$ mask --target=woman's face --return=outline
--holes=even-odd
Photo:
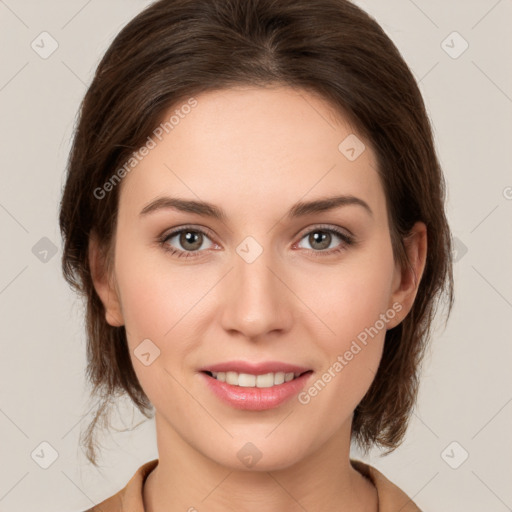
[[[255,468],[265,470],[287,467],[314,453],[338,434],[348,441],[353,411],[372,383],[381,358],[386,330],[400,323],[408,309],[401,301],[400,272],[393,258],[384,192],[377,173],[375,153],[339,116],[336,120],[329,104],[307,92],[284,87],[270,89],[243,87],[200,94],[192,102],[174,107],[164,119],[175,118],[149,142],[147,154],[122,180],[115,245],[114,274],[119,306],[113,290],[103,297],[110,324],[126,326],[131,357],[139,382],[155,408],[159,439],[179,439],[211,460],[232,468],[250,467],[250,457],[257,461]],[[183,210],[152,202],[166,198],[209,203],[226,217],[213,217],[209,208]],[[340,196],[348,198],[329,210],[299,205]],[[215,366],[221,370],[240,371],[228,374],[228,385],[202,371]],[[301,378],[279,385],[286,373],[307,371]]]

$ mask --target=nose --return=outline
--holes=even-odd
[[[233,260],[234,267],[224,280],[224,287],[222,295],[222,310],[221,319],[223,328],[232,335],[236,333],[251,340],[263,339],[270,334],[278,331],[282,333],[290,329],[293,321],[293,294],[286,285],[286,273],[281,265],[272,258],[271,250],[265,250],[253,261],[247,260],[235,252]]]

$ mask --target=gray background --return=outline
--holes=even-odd
[[[2,64],[0,70],[1,150],[0,227],[2,235],[0,277],[1,343],[0,372],[0,511],[82,511],[120,490],[141,464],[158,456],[152,419],[131,432],[115,432],[105,437],[101,471],[88,464],[78,445],[79,430],[87,425],[90,404],[85,383],[85,347],[81,304],[65,283],[60,270],[61,243],[56,216],[77,108],[101,56],[121,27],[150,2],[139,0],[0,0]],[[406,491],[425,512],[443,510],[471,512],[512,510],[512,444],[511,440],[512,402],[510,320],[512,316],[512,132],[511,0],[434,1],[418,0],[369,0],[356,2],[376,18],[401,51],[418,80],[435,128],[436,143],[448,184],[447,211],[457,246],[455,272],[457,301],[446,330],[440,317],[423,369],[420,397],[404,445],[384,459],[375,451],[366,460]],[[115,423],[119,431],[145,419],[125,400]],[[59,43],[55,52],[44,60],[31,46],[34,40],[39,52],[51,49],[49,36],[38,36],[45,30]],[[40,466],[49,463],[53,448],[58,457],[46,470]]]

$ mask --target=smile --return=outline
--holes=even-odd
[[[313,374],[312,370],[301,372],[271,372],[255,374],[231,371],[217,372],[203,370],[198,373],[203,378],[207,388],[222,402],[236,409],[257,411],[261,411],[276,408],[289,401],[303,389]]]
[[[257,375],[246,373],[240,373],[232,371],[226,372],[205,372],[217,380],[234,386],[243,387],[248,387],[267,388],[283,384],[301,376],[302,374],[308,372],[286,372],[273,372]]]

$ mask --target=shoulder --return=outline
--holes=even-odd
[[[392,482],[382,473],[374,467],[359,460],[350,459],[351,466],[373,482],[377,490],[379,502],[379,512],[394,512],[399,509],[402,512],[422,512],[419,508],[407,494]]]
[[[138,468],[124,488],[112,496],[84,512],[118,512],[126,510],[132,512],[144,512],[142,496],[144,483],[148,475],[158,465],[158,459],[154,459],[144,464]]]

